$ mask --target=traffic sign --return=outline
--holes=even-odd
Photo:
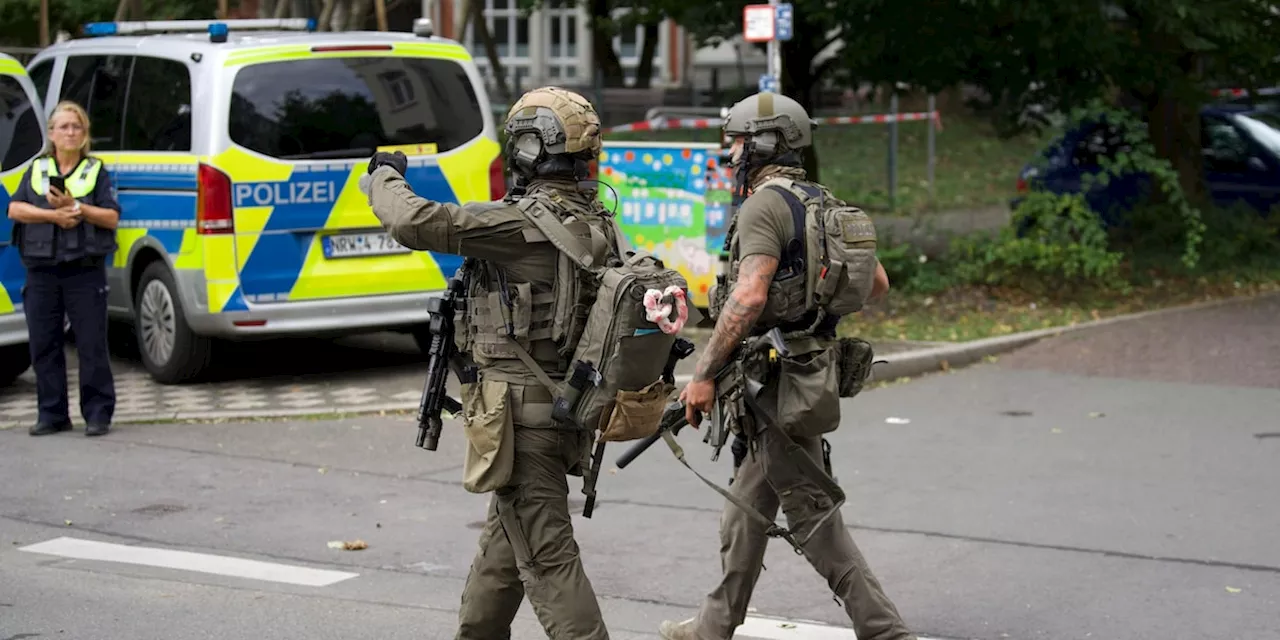
[[[762,74],[759,79],[758,86],[758,90],[761,92],[779,93],[777,79],[775,76],[767,74]]]
[[[775,38],[780,41],[788,41],[792,39],[794,26],[794,14],[793,5],[789,3],[780,3],[776,5],[775,24]]]
[[[769,4],[744,5],[743,14],[743,32],[744,40],[751,42],[766,42],[775,38],[775,22],[776,14],[774,6]]]

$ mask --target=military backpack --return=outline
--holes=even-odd
[[[629,441],[655,434],[666,400],[675,387],[662,379],[678,331],[687,315],[687,281],[678,271],[666,266],[658,257],[643,251],[626,249],[621,231],[610,216],[617,247],[613,260],[600,263],[551,208],[535,198],[525,198],[518,205],[533,224],[578,268],[592,275],[587,281],[595,288],[586,316],[586,320],[572,355],[571,366],[565,381],[551,391],[559,398],[577,396],[577,401],[565,409],[565,421],[587,430],[600,430],[599,441]],[[562,281],[577,277],[562,267],[557,277]],[[575,392],[569,388],[585,381],[590,382]]]

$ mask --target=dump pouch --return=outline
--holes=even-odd
[[[601,432],[599,439],[605,442],[622,442],[646,438],[657,432],[668,398],[676,387],[660,379],[639,391],[619,390],[610,412],[603,414],[607,419],[600,425]]]
[[[464,431],[468,442],[464,466],[464,488],[471,493],[483,493],[495,490],[505,485],[510,479],[513,470],[514,456],[514,429],[508,396],[510,386],[505,381],[481,378],[477,383],[462,384],[462,398]]]
[[[836,430],[840,423],[839,371],[837,359],[839,355],[837,347],[828,347],[806,353],[789,356],[780,356],[777,377],[777,399],[779,427],[790,437],[816,437]]]

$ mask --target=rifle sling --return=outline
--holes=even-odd
[[[750,411],[764,421],[766,428],[770,428],[782,438],[787,457],[798,466],[802,474],[817,485],[834,503],[803,540],[797,541],[790,530],[781,526],[749,505],[744,501],[705,477],[690,465],[685,458],[684,450],[676,441],[670,430],[662,431],[662,437],[678,461],[709,486],[766,528],[766,535],[785,538],[798,554],[803,555],[803,546],[816,531],[844,505],[846,495],[836,482],[792,439],[778,425],[773,416],[764,410],[750,393],[743,394]]]

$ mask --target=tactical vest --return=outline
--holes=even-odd
[[[63,230],[51,223],[23,224],[20,242],[22,258],[29,263],[37,265],[54,264],[86,257],[99,257],[111,254],[116,248],[115,234],[113,230],[83,222],[72,230]],[[94,193],[104,164],[96,158],[87,157],[82,160],[65,179],[66,194],[79,200]],[[33,163],[31,171],[30,187],[35,196],[44,197],[48,192],[50,176],[59,174],[55,158],[48,156]]]
[[[550,290],[540,284],[508,282],[504,271],[497,264],[477,262],[472,273],[468,274],[467,317],[456,337],[457,349],[471,355],[477,365],[482,367],[495,361],[521,358],[522,354],[507,339],[509,327],[517,344],[537,361],[559,372],[565,371],[584,328],[596,292],[591,274],[579,269],[566,254],[559,252]],[[612,256],[615,239],[611,223],[604,215],[603,207],[592,214],[576,217],[565,213],[565,204],[548,192],[535,192],[522,197],[524,206],[532,201],[557,213],[564,221],[564,226],[591,251],[593,261],[602,265]],[[537,229],[526,228],[526,238],[539,241],[545,239]]]
[[[777,327],[790,334],[832,333],[840,317],[860,310],[871,293],[876,270],[876,235],[873,223],[865,212],[838,199],[825,188],[814,184],[779,177],[765,181],[755,190],[771,189],[780,194],[790,210],[795,235],[783,250],[775,276],[770,284],[767,302],[757,322],[757,329],[767,330]],[[709,313],[716,320],[736,282],[741,262],[737,220],[735,216],[728,234],[724,259],[725,279],[712,287]]]

